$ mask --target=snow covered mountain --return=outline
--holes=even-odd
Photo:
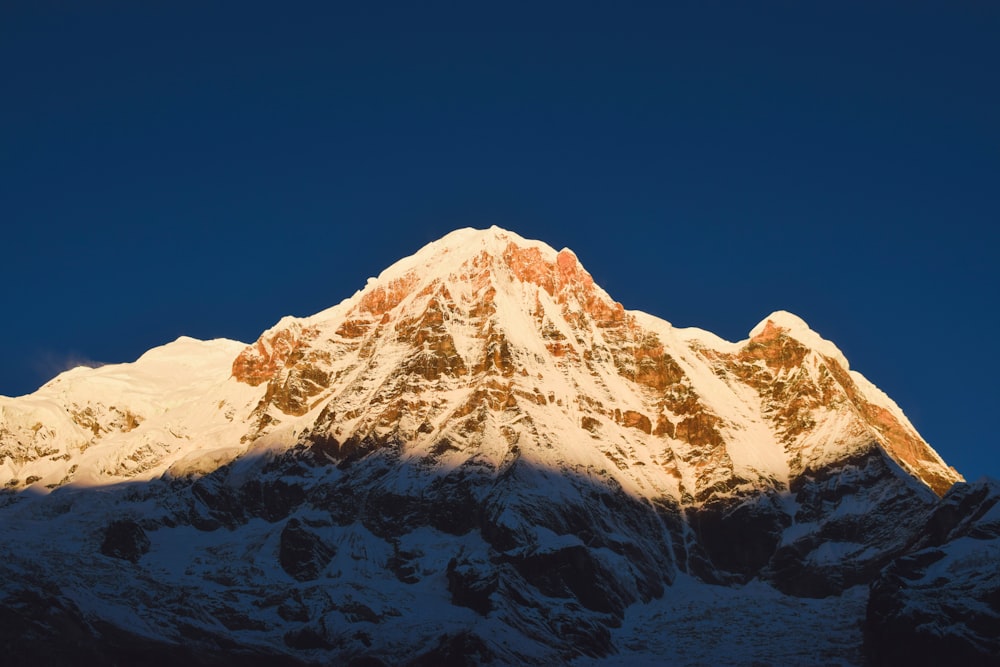
[[[268,661],[432,664],[445,660],[515,664],[622,657],[678,665],[682,642],[643,639],[634,628],[670,634],[670,626],[655,627],[664,604],[725,598],[748,610],[764,599],[777,611],[800,599],[817,625],[851,607],[860,622],[867,588],[887,565],[915,550],[943,495],[961,478],[920,437],[895,403],[854,370],[836,347],[788,312],[773,313],[735,344],[698,329],[680,329],[645,313],[626,310],[596,285],[572,253],[495,228],[458,230],[392,266],[343,303],[307,318],[285,318],[251,344],[181,338],[128,364],[65,372],[29,396],[0,400],[0,525],[23,538],[0,546],[6,596],[0,608],[22,631],[19,642],[57,663],[65,656],[52,628],[72,625],[91,660],[112,662],[155,650],[163,660],[215,664],[236,653]],[[857,622],[842,630],[743,650],[748,659],[801,662],[803,645],[849,665],[862,661]]]

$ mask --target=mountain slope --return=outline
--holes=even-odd
[[[790,479],[877,442],[890,458],[941,495],[959,477],[923,442],[895,404],[857,373],[852,373],[838,350],[789,313],[775,313],[754,329],[749,340],[733,345],[700,330],[676,330],[663,320],[625,310],[596,285],[569,250],[559,252],[496,228],[487,231],[459,230],[393,266],[353,298],[314,317],[284,320],[236,358],[232,373],[239,381],[268,387],[258,407],[255,437],[274,432],[308,412],[309,431],[347,442],[391,437],[406,442],[408,456],[424,457],[441,438],[469,445],[496,465],[506,454],[505,447],[486,452],[501,441],[525,438],[522,449],[546,465],[575,460],[603,466],[617,457],[628,463],[611,472],[636,495],[692,496],[697,503],[733,489],[786,488]],[[639,472],[630,464],[633,455],[645,465]]]
[[[199,343],[188,338],[152,351],[134,364],[67,372],[29,397],[2,400],[6,482],[15,489],[45,471],[43,486],[58,484],[57,473],[25,464],[109,441],[108,436],[136,431],[165,444],[171,427],[144,421],[166,415],[189,429],[218,433],[219,443],[231,443],[236,425],[244,442],[270,435],[269,441],[291,444],[303,430],[345,441],[386,438],[406,441],[409,455],[424,458],[437,441],[467,442],[496,465],[507,453],[495,443],[523,438],[540,462],[580,459],[594,466],[638,456],[647,469],[615,465],[619,481],[636,494],[694,498],[696,503],[737,488],[786,488],[790,480],[875,442],[900,466],[941,495],[959,477],[921,439],[896,405],[848,366],[841,353],[790,313],[773,313],[741,343],[731,344],[698,329],[678,329],[643,313],[626,311],[597,286],[572,254],[496,229],[459,230],[394,265],[352,298],[310,318],[286,318],[230,362],[235,385],[224,373],[238,344],[227,341]],[[72,459],[82,470],[109,480],[160,469],[172,458],[161,456],[135,466],[100,466]],[[544,441],[559,441],[566,450],[549,455]],[[218,398],[215,411],[191,408]],[[247,401],[257,401],[249,416],[242,408]],[[118,451],[136,435],[117,439]]]
[[[134,363],[110,365],[94,369],[80,367],[61,374],[31,395],[13,399],[0,396],[0,478],[10,490],[23,488],[52,489],[72,481],[80,485],[104,484],[127,479],[149,479],[162,473],[171,463],[195,452],[200,454],[215,447],[231,447],[234,437],[237,444],[244,428],[237,415],[242,416],[249,393],[237,383],[227,379],[233,356],[244,346],[238,342],[222,340],[205,342],[183,337],[172,343],[150,350]]]
[[[0,400],[0,474],[8,475],[0,521],[25,539],[0,549],[8,582],[7,600],[60,599],[95,636],[110,622],[116,632],[167,645],[201,645],[207,659],[232,645],[249,654],[309,661],[467,659],[529,664],[623,651],[621,627],[630,613],[704,584],[749,585],[777,600],[787,595],[854,600],[883,567],[913,548],[941,494],[961,478],[921,439],[895,403],[849,367],[839,350],[790,313],[773,313],[736,344],[623,307],[596,285],[573,254],[493,228],[457,231],[393,265],[344,302],[308,318],[285,318],[252,344],[184,339],[152,351],[133,364],[70,371],[30,396]],[[815,603],[817,619],[837,607]]]

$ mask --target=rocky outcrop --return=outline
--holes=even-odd
[[[495,565],[484,559],[462,553],[449,561],[447,568],[448,589],[452,596],[452,603],[469,608],[486,617],[493,608],[490,598],[499,588],[499,573]]]
[[[75,667],[81,665],[124,665],[141,664],[156,667],[174,667],[179,664],[194,667],[222,667],[236,661],[249,667],[304,667],[311,662],[262,647],[241,647],[220,637],[218,643],[204,640],[211,635],[191,636],[185,641],[166,641],[133,633],[106,621],[90,618],[59,589],[37,588],[28,583],[9,585],[0,600],[0,651],[4,664],[13,667],[32,667],[42,664],[53,667]]]
[[[878,575],[871,587],[865,622],[865,649],[873,665],[924,665],[957,664],[983,666],[1000,664],[1000,491],[1000,483],[989,479],[968,485],[957,485],[932,512],[915,543],[933,545],[907,554],[895,560]]]
[[[791,488],[796,505],[779,545],[762,573],[780,589],[789,594],[808,597],[823,597],[837,594],[853,586],[870,582],[890,560],[908,549],[915,534],[925,525],[928,510],[937,502],[934,495],[900,477],[895,463],[878,447],[873,447],[793,481]]]
[[[142,555],[148,552],[151,544],[148,536],[138,523],[129,519],[123,519],[112,522],[105,531],[100,550],[102,554],[134,563],[138,562]]]
[[[292,518],[285,525],[280,534],[279,551],[279,562],[283,570],[298,581],[309,581],[317,579],[329,563],[335,553],[335,549],[326,543],[322,537],[305,526],[298,519]]]

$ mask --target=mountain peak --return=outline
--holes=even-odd
[[[598,286],[572,253],[495,228],[458,230],[394,264],[352,297],[308,318],[285,317],[252,344],[182,338],[124,364],[64,374],[31,396],[0,401],[0,519],[17,540],[0,555],[0,572],[10,587],[39,575],[36,618],[52,620],[54,636],[63,641],[67,595],[76,595],[82,618],[136,619],[135,636],[161,637],[171,645],[229,647],[241,641],[313,662],[406,662],[418,647],[438,646],[416,661],[436,664],[461,655],[506,664],[553,664],[589,654],[597,659],[633,644],[636,634],[619,643],[625,613],[653,614],[647,627],[663,628],[663,611],[692,583],[754,584],[753,590],[823,598],[853,592],[921,539],[922,525],[964,536],[994,496],[995,487],[949,493],[928,524],[927,513],[960,476],[937,456],[888,397],[848,366],[840,351],[791,313],[776,311],[736,343],[621,307]],[[753,600],[746,609],[804,608]],[[135,600],[150,601],[155,617],[135,612]],[[833,599],[830,617],[843,618],[845,607]],[[898,592],[896,575],[882,591]],[[959,526],[955,509],[972,517]],[[449,639],[441,628],[463,628]]]
[[[803,319],[792,313],[781,309],[770,314],[754,327],[749,334],[751,340],[761,341],[770,339],[782,333],[795,339],[812,349],[824,355],[837,361],[845,371],[849,370],[849,364],[846,358],[835,344],[825,339],[813,330],[809,326]]]
[[[877,445],[911,474],[941,493],[958,478],[923,441],[894,403],[849,367],[842,352],[793,314],[777,310],[752,330],[750,340],[735,344],[681,330],[651,315],[627,311],[595,283],[574,254],[493,226],[487,230],[459,229],[392,265],[348,301],[309,318],[284,320],[237,356],[232,373],[239,382],[268,387],[254,412],[258,426],[248,437],[284,438],[296,418],[309,420],[308,437],[353,442],[400,442],[413,456],[422,457],[446,440],[452,445],[451,466],[478,456],[499,465],[513,441],[520,456],[539,456],[555,467],[621,459],[610,442],[627,443],[635,461],[612,472],[620,484],[643,496],[654,490],[699,501],[761,487],[787,488],[795,477]],[[825,429],[842,434],[831,441]]]
[[[511,246],[527,250],[532,249],[538,252],[539,257],[553,261],[557,253],[552,247],[541,241],[528,240],[515,233],[496,226],[485,229],[461,228],[449,233],[443,237],[427,244],[411,256],[401,259],[389,267],[370,282],[380,282],[387,279],[391,280],[411,271],[418,269],[425,273],[447,272],[456,268],[473,257],[484,253],[500,259]]]
[[[571,249],[556,250],[544,242],[526,239],[513,232],[494,226],[487,229],[462,228],[426,245],[415,253],[394,263],[375,278],[370,278],[364,288],[337,306],[306,319],[312,322],[330,319],[348,311],[368,316],[382,316],[413,299],[443,290],[468,302],[484,299],[491,302],[499,292],[504,300],[529,298],[533,287],[541,288],[549,296],[564,304],[571,300],[599,319],[621,319],[625,310],[594,283]]]
[[[554,469],[606,470],[621,487],[640,497],[666,496],[689,505],[766,489],[785,490],[799,477],[871,449],[881,449],[910,475],[940,494],[961,477],[940,460],[890,399],[849,367],[838,349],[789,312],[776,311],[754,328],[748,340],[732,344],[700,331],[676,329],[657,317],[625,309],[595,283],[573,253],[494,227],[485,230],[459,229],[390,266],[360,291],[334,307],[305,318],[286,317],[241,351],[234,341],[200,342],[183,338],[145,355],[135,365],[79,375],[86,387],[118,377],[142,377],[151,392],[162,392],[170,400],[141,402],[119,391],[101,407],[71,396],[73,447],[132,423],[124,414],[164,418],[179,405],[217,405],[196,416],[198,424],[211,424],[221,441],[238,432],[237,442],[285,448],[310,443],[337,443],[335,457],[392,443],[409,457],[455,467],[475,460],[499,469],[513,458],[530,458]],[[148,472],[186,455],[150,436]],[[56,458],[43,477],[55,484],[72,478],[70,458]],[[9,470],[11,479],[30,479],[34,458]],[[17,431],[32,439],[37,420],[29,409]],[[191,369],[192,384],[182,392],[175,376]],[[101,461],[102,471],[128,472],[128,465]],[[231,378],[213,376],[228,355]]]

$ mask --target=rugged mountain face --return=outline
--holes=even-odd
[[[868,603],[865,628],[868,651],[877,661],[889,664],[935,665],[950,662],[973,665],[1000,665],[1000,491],[1000,482],[984,479],[972,484],[957,484],[947,493],[916,537],[908,553],[892,562],[875,580]]]
[[[596,285],[573,254],[496,229],[456,231],[394,265],[345,302],[308,318],[285,318],[253,344],[180,339],[129,364],[64,373],[31,396],[0,400],[0,481],[6,477],[0,522],[25,539],[1,547],[8,586],[4,609],[33,620],[54,599],[84,636],[102,638],[109,661],[143,644],[198,646],[205,665],[230,652],[303,661],[406,660],[528,663],[607,656],[643,648],[621,643],[636,609],[651,609],[694,585],[763,586],[778,596],[837,599],[876,579],[885,566],[917,549],[943,494],[961,478],[923,441],[893,402],[849,366],[841,353],[792,314],[775,312],[737,344],[621,307]],[[45,623],[35,620],[40,643],[50,642]]]

